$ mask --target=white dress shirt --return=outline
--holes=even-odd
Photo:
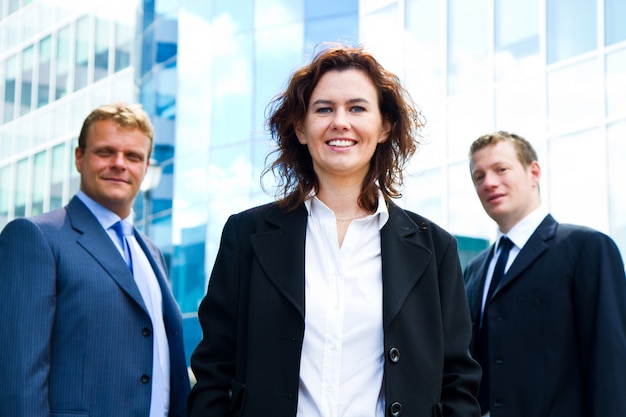
[[[530,238],[537,228],[548,214],[547,210],[542,206],[540,206],[520,221],[512,228],[509,231],[506,236],[512,241],[513,245],[510,250],[508,259],[504,269],[505,273],[513,263],[520,251]],[[485,285],[483,290],[482,311],[484,311],[485,302],[488,293],[499,252],[499,248],[496,248],[489,265],[485,281]],[[498,230],[496,242],[499,242],[501,237],[505,235],[499,230]]]
[[[381,194],[377,212],[362,219],[353,220],[349,226],[341,247],[339,247],[335,214],[314,196],[306,202],[308,213],[305,250],[305,331],[301,359],[299,394],[297,417],[384,417],[384,390],[383,386],[384,350],[382,315],[382,270],[381,263],[380,230],[389,217],[386,206]]]

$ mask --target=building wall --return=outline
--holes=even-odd
[[[624,0],[473,0],[168,0],[120,1],[0,0],[0,228],[13,217],[40,213],[64,205],[78,187],[72,154],[81,121],[94,105],[113,100],[141,101],[156,125],[155,158],[163,169],[162,181],[149,195],[140,194],[135,206],[138,223],[163,250],[168,261],[173,288],[185,317],[188,355],[200,338],[195,314],[206,287],[224,223],[230,214],[273,200],[271,177],[265,177],[265,192],[259,179],[272,145],[264,126],[266,105],[281,91],[293,69],[308,62],[324,40],[365,45],[386,67],[399,74],[427,119],[421,148],[408,170],[402,206],[427,216],[459,237],[463,263],[495,237],[495,226],[482,210],[470,182],[467,154],[470,143],[479,135],[499,129],[513,131],[529,139],[536,146],[543,169],[541,187],[543,201],[559,221],[580,223],[599,229],[615,238],[624,254],[626,245],[626,194],[620,180],[626,176],[626,11]]]

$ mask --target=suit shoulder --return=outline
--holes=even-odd
[[[427,232],[435,236],[439,236],[441,238],[454,239],[454,236],[449,232],[431,220],[421,215],[411,211],[398,207],[400,206],[392,205],[390,208],[390,216],[396,209],[398,210],[406,215],[418,228],[422,232]]]
[[[45,234],[56,233],[66,225],[67,221],[67,213],[65,208],[60,208],[53,211],[30,217],[22,217],[16,218],[11,221],[4,227],[3,231],[22,230],[35,227]]]

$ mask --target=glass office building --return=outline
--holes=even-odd
[[[260,175],[272,146],[264,126],[265,106],[284,86],[289,75],[329,41],[365,46],[388,68],[400,76],[427,119],[420,150],[410,166],[401,205],[429,217],[459,237],[463,263],[495,237],[496,227],[483,211],[470,181],[467,154],[469,144],[479,135],[496,130],[510,130],[528,138],[537,149],[543,169],[541,186],[542,200],[559,221],[589,225],[611,235],[626,254],[626,192],[620,178],[626,178],[626,3],[622,0],[340,0],[117,0],[80,2],[57,0],[0,0],[0,228],[15,217],[32,215],[63,206],[76,191],[79,179],[73,167],[73,151],[82,120],[95,105],[116,100],[139,101],[151,115],[156,128],[154,157],[164,172],[156,188],[139,195],[135,207],[138,223],[162,249],[169,264],[172,287],[186,318],[187,355],[200,339],[195,313],[206,286],[224,222],[230,214],[274,199],[261,188]]]

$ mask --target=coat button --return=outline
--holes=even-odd
[[[143,328],[142,331],[142,335],[146,337],[150,336],[151,334],[151,330],[148,328]]]
[[[402,406],[400,402],[393,402],[390,407],[390,413],[392,417],[399,417],[402,413]]]
[[[141,376],[141,382],[144,383],[148,383],[150,379],[148,375],[145,374]]]
[[[390,349],[388,354],[391,361],[391,362],[396,363],[398,362],[400,357],[400,353],[398,349],[394,347]]]

